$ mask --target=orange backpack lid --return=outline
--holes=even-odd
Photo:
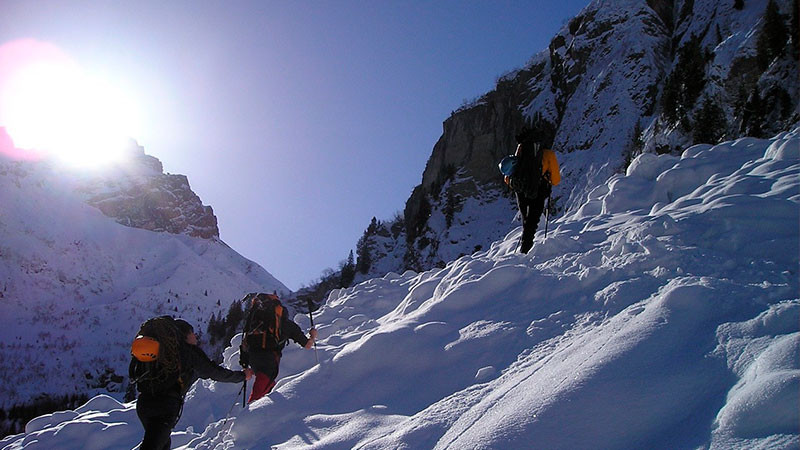
[[[160,344],[156,339],[150,337],[138,335],[134,340],[131,347],[131,355],[141,362],[152,362],[158,359]]]

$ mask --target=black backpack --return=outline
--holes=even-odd
[[[158,394],[177,389],[182,390],[180,351],[183,340],[174,319],[169,316],[159,316],[148,320],[143,323],[131,347],[132,360],[129,369],[129,375],[131,382],[136,384],[138,391],[153,394]]]
[[[539,188],[542,181],[543,165],[542,160],[544,151],[539,144],[528,141],[522,143],[522,147],[520,153],[517,157],[517,162],[513,173],[510,177],[509,184],[512,190],[529,198],[536,198],[539,193]]]
[[[279,350],[285,342],[281,332],[283,318],[286,312],[277,295],[260,293],[246,295],[245,300],[250,299],[250,311],[244,327],[243,350]]]

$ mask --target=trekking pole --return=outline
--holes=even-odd
[[[238,392],[237,394],[237,398],[231,406],[223,421],[222,426],[224,426],[230,418],[230,416],[235,406],[238,402]],[[246,391],[243,384],[243,387],[239,389],[242,390]]]
[[[546,212],[546,218],[545,235],[544,237],[546,240],[549,221],[550,204],[551,198],[551,193],[548,197]]]
[[[313,317],[312,312],[313,304],[310,298],[310,296],[307,300],[309,311],[309,316],[312,330],[314,327]],[[314,345],[316,363],[319,364],[319,361],[317,351],[316,340],[315,338]]]

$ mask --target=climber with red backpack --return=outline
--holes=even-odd
[[[255,373],[255,380],[248,404],[261,398],[272,390],[276,383],[282,352],[289,338],[306,349],[312,349],[317,336],[317,330],[312,327],[309,333],[311,337],[306,336],[298,325],[288,317],[287,311],[275,294],[251,293],[246,296],[243,302],[249,306],[240,351],[240,363],[242,367],[251,367]]]
[[[545,207],[545,200],[549,198],[553,187],[559,184],[561,179],[558,163],[555,154],[552,150],[543,148],[534,130],[524,129],[516,137],[518,144],[515,155],[504,158],[500,164],[500,170],[505,175],[504,180],[515,192],[523,226],[519,249],[521,253],[527,254],[533,245],[534,236],[537,230],[540,219]]]

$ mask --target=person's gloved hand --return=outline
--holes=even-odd
[[[318,334],[316,329],[312,328],[309,333],[310,334],[310,338],[304,347],[304,348],[309,349],[313,347],[316,340],[317,334]]]

